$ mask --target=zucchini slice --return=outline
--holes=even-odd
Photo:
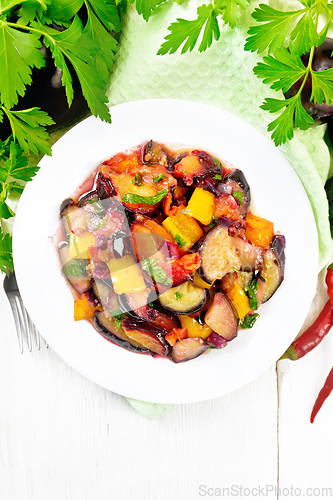
[[[208,290],[196,287],[195,287],[191,281],[186,281],[186,282],[170,289],[159,296],[159,300],[164,308],[178,314],[192,314],[202,309],[205,305],[209,296]]]

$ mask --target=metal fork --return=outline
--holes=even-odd
[[[15,274],[14,272],[10,272],[8,276],[5,277],[3,285],[6,294],[11,306],[15,322],[20,352],[23,353],[23,337],[27,338],[26,339],[29,352],[32,352],[32,337],[35,337],[37,349],[40,350],[40,338],[39,333],[30,318],[26,310],[21,297],[18,287]]]

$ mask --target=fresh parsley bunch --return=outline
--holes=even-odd
[[[27,86],[32,84],[32,69],[45,66],[45,60],[41,49],[43,44],[51,51],[55,64],[62,72],[62,82],[65,87],[68,104],[70,106],[74,97],[72,81],[71,68],[77,74],[84,96],[92,113],[109,123],[111,119],[107,103],[106,90],[117,47],[117,42],[112,33],[120,31],[121,25],[117,5],[121,1],[101,0],[2,0],[0,4],[0,122],[6,114],[10,123],[14,140],[18,142],[23,150],[50,154],[50,146],[47,141],[48,136],[45,127],[53,123],[52,119],[44,112],[37,107],[23,110],[11,109],[19,103],[19,97],[24,96]],[[81,17],[87,19],[83,23]]]
[[[315,48],[322,44],[332,23],[333,9],[333,2],[328,0],[299,0],[300,9],[292,11],[284,11],[275,9],[265,4],[260,4],[251,15],[258,24],[249,29],[244,50],[267,54],[263,58],[254,68],[254,73],[274,90],[288,92],[298,80],[302,81],[298,91],[291,97],[279,99],[267,98],[261,107],[277,116],[269,125],[268,128],[276,145],[282,144],[293,137],[295,126],[305,131],[314,121],[302,105],[301,94],[308,78],[311,78],[312,90],[310,101],[316,104],[333,104],[333,69],[322,71],[315,71],[312,67]],[[169,32],[159,50],[158,54],[174,53],[181,48],[181,54],[193,50],[201,36],[198,49],[201,53],[211,46],[213,39],[218,40],[220,36],[219,20],[234,28],[243,11],[249,7],[249,0],[216,0],[208,4],[201,5],[197,10],[197,18],[193,20],[178,19],[169,26]],[[309,52],[308,62],[305,66],[300,58]],[[324,25],[319,27],[319,19],[324,19]]]

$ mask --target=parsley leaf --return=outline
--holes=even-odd
[[[4,167],[0,167],[0,179],[3,183],[4,179],[5,181],[4,176],[8,177],[10,176],[16,179],[24,181],[28,181],[32,179],[36,174],[40,167],[36,166],[28,167],[28,158],[25,156],[23,156],[23,152],[15,142],[10,142],[10,153],[9,157],[5,163]]]
[[[258,307],[258,301],[256,293],[258,289],[259,285],[258,281],[257,279],[253,279],[249,284],[246,291],[247,294],[249,299],[250,307],[252,310],[256,310]]]
[[[167,285],[172,284],[172,279],[168,278],[165,270],[158,264],[159,260],[160,259],[154,258],[145,258],[141,260],[141,265],[143,270],[147,272],[155,281],[156,282]]]
[[[243,329],[248,329],[252,328],[259,317],[260,317],[258,313],[254,313],[252,314],[248,314],[245,316],[240,324],[240,328]]]
[[[87,274],[85,261],[81,259],[72,259],[72,261],[70,261],[66,264],[64,265],[63,270],[64,274],[68,276],[74,276],[79,277],[86,276]]]
[[[13,136],[18,142],[21,148],[28,153],[30,149],[33,153],[37,154],[38,150],[45,154],[51,155],[51,148],[49,143],[47,142],[48,134],[44,127],[52,124],[55,122],[44,112],[37,107],[19,111],[10,110],[4,107],[2,107],[10,122]]]
[[[214,177],[214,179],[218,180],[222,180],[222,175],[218,174],[215,174]]]
[[[159,5],[165,1],[166,0],[136,0],[135,5],[138,14],[142,15],[143,19],[146,21],[148,21],[152,13],[156,8]],[[134,4],[134,0],[133,0],[129,2]]]
[[[187,241],[183,238],[181,236],[178,232],[174,237],[174,239],[180,248],[184,247],[187,243]]]
[[[1,19],[0,22],[0,37],[2,49],[0,52],[0,76],[1,102],[5,107],[10,108],[18,103],[18,96],[24,96],[26,85],[30,85],[32,81],[31,75],[32,73],[31,68],[35,67],[40,68],[45,65],[45,60],[41,51],[39,50],[42,46],[36,33],[25,33],[11,27],[8,23]]]
[[[157,176],[158,177],[153,178],[153,180],[156,184],[157,183],[164,178],[165,178],[165,175],[162,173]]]
[[[237,190],[233,192],[232,195],[235,198],[237,198],[241,206],[243,205],[243,199],[244,193],[238,190]]]
[[[122,319],[116,319],[114,323],[115,323],[115,326],[117,332],[122,326]]]
[[[176,295],[176,299],[177,301],[180,300],[183,296],[183,294],[179,292],[176,292],[175,297]]]
[[[13,265],[12,252],[12,238],[8,233],[4,235],[0,226],[0,271],[8,275],[10,273],[7,271],[13,271],[14,269]]]
[[[168,190],[166,189],[162,189],[164,190],[159,191],[156,195],[147,197],[138,195],[131,193],[127,193],[123,196],[122,201],[126,203],[134,204],[139,203],[144,203],[149,205],[153,205],[158,203],[159,202],[168,194]]]

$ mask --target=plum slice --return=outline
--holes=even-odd
[[[233,340],[237,335],[238,329],[238,324],[239,320],[234,308],[224,293],[220,292],[215,294],[214,299],[205,316],[205,323],[215,332],[226,340],[229,341]]]
[[[144,347],[134,340],[129,338],[122,327],[116,327],[115,319],[111,317],[107,317],[105,312],[96,312],[94,318],[94,325],[97,331],[104,337],[115,344],[120,346],[128,350],[140,353],[145,353],[149,352],[147,348]]]
[[[238,206],[238,211],[242,217],[246,217],[250,206],[251,198],[250,188],[248,183],[242,171],[238,169],[236,169],[227,176],[225,178],[223,182],[226,186],[230,186],[232,196],[236,199]]]
[[[172,349],[171,355],[171,359],[176,363],[177,363],[194,359],[201,355],[209,349],[209,345],[200,337],[193,337],[191,338],[186,338],[177,342]]]
[[[143,346],[147,349],[161,356],[167,356],[170,352],[170,348],[169,344],[165,341],[164,336],[165,332],[158,328],[153,324],[146,321],[135,320],[134,318],[126,317],[123,320],[123,328],[127,336],[132,340],[138,343]]]
[[[62,272],[65,277],[72,287],[80,294],[87,292],[90,288],[92,283],[90,273],[88,269],[88,260],[84,259],[70,259],[69,254],[69,248],[68,244],[64,244],[59,247],[58,251],[60,260],[62,267]]]
[[[198,271],[199,274],[206,282],[211,283],[217,279],[222,279],[224,275],[232,271],[234,267],[239,270],[241,264],[241,260],[237,252],[232,238],[228,233],[228,227],[222,224],[220,224],[209,231],[199,245],[199,252],[201,259],[201,266]]]
[[[201,310],[206,305],[209,295],[207,289],[194,286],[192,281],[188,281],[168,290],[159,296],[159,301],[166,310],[169,310],[177,314],[191,314]]]
[[[268,301],[273,295],[281,284],[284,278],[285,256],[284,247],[282,239],[279,235],[275,235],[273,239],[270,248],[264,252],[263,257],[263,268],[261,274],[262,278],[266,281],[265,289],[262,301],[263,303]]]

